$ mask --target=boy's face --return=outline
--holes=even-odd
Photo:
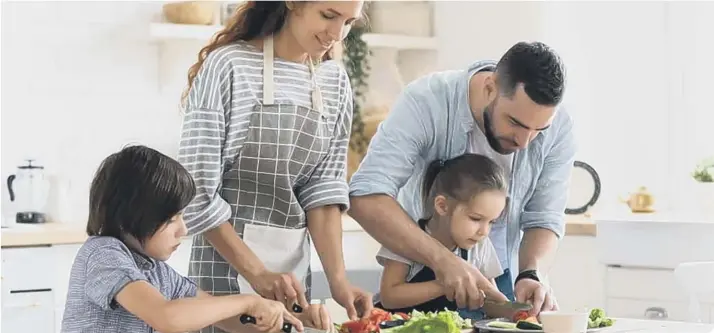
[[[176,251],[181,242],[181,238],[187,234],[187,229],[182,214],[178,214],[173,217],[153,235],[146,240],[143,245],[143,251],[149,256],[155,259],[163,261],[168,260],[175,250]]]

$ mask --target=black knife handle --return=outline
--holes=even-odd
[[[256,324],[257,322],[256,318],[252,316],[244,314],[240,316],[240,322],[243,324]],[[281,331],[285,333],[290,333],[292,330],[292,324],[286,322],[286,323],[283,324]],[[293,312],[298,313],[302,313],[303,310],[302,307],[295,303],[292,307]]]
[[[245,314],[240,316],[240,322],[243,324],[256,324],[257,322],[255,317],[249,315],[245,315]],[[285,333],[290,333],[292,330],[292,324],[287,322],[282,325],[281,331]]]

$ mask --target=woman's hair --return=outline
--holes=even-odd
[[[195,64],[191,66],[188,72],[188,86],[181,97],[183,102],[188,95],[194,80],[208,55],[213,51],[223,46],[227,45],[240,41],[249,41],[271,35],[281,30],[285,23],[290,10],[287,5],[286,1],[247,1],[237,7],[236,11],[228,21],[223,29],[216,34],[206,46],[201,49],[198,55],[198,60]],[[341,42],[337,42],[331,49],[327,51],[323,57],[323,61],[334,59],[341,54],[342,47]],[[302,5],[306,2],[296,1],[293,3]]]
[[[479,154],[464,154],[449,160],[435,160],[428,165],[424,177],[422,187],[422,194],[425,218],[419,220],[419,225],[423,230],[433,214],[433,201],[437,195],[443,195],[461,202],[465,202],[485,191],[493,190],[506,192],[507,180],[503,169],[490,158]]]
[[[153,149],[143,146],[131,146],[109,156],[102,162],[95,175],[90,188],[89,216],[86,231],[89,236],[109,236],[121,239],[128,234],[142,242],[154,234],[174,216],[180,212],[188,205],[195,195],[195,185],[191,176],[177,161]]]

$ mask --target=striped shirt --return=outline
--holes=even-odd
[[[197,286],[187,278],[182,276],[163,261],[155,260],[131,250],[122,242],[116,238],[98,236],[89,238],[78,251],[71,270],[67,297],[61,329],[61,333],[122,333],[155,332],[149,325],[120,306],[115,299],[116,295],[128,284],[135,281],[145,281],[152,285],[168,300],[190,297],[197,296]]]
[[[194,81],[188,97],[178,159],[193,176],[197,187],[197,196],[186,209],[184,217],[190,234],[199,234],[213,228],[230,219],[232,202],[226,202],[220,194],[228,189],[223,187],[222,179],[237,159],[245,141],[254,107],[262,101],[263,69],[263,55],[261,50],[245,42],[239,42],[216,49],[209,54]],[[346,181],[346,160],[352,121],[352,93],[348,77],[343,67],[336,61],[327,61],[316,67],[315,75],[323,97],[324,112],[329,123],[334,125],[333,137],[328,157],[317,166],[308,182],[300,188],[293,187],[304,210],[316,207],[334,204],[340,205],[343,210],[348,208],[348,187]],[[275,104],[291,104],[312,107],[311,94],[313,86],[308,66],[276,58],[274,66]]]

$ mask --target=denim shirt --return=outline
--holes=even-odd
[[[388,116],[379,126],[369,145],[367,153],[350,182],[350,197],[378,194],[384,194],[394,197],[414,221],[422,217],[422,207],[420,191],[424,171],[429,162],[438,159],[449,159],[466,153],[468,145],[468,135],[475,125],[468,101],[468,84],[471,76],[482,69],[495,66],[494,61],[478,61],[465,70],[455,70],[432,73],[413,81],[404,88]],[[490,238],[498,248],[506,240],[507,257],[505,261],[511,272],[518,272],[518,252],[523,230],[531,228],[545,228],[551,230],[560,238],[564,235],[564,212],[567,200],[570,177],[575,157],[576,147],[574,140],[572,119],[563,108],[559,108],[550,127],[538,134],[526,148],[515,153],[509,189],[509,203],[500,220],[493,226]],[[512,280],[518,274],[511,274]]]

